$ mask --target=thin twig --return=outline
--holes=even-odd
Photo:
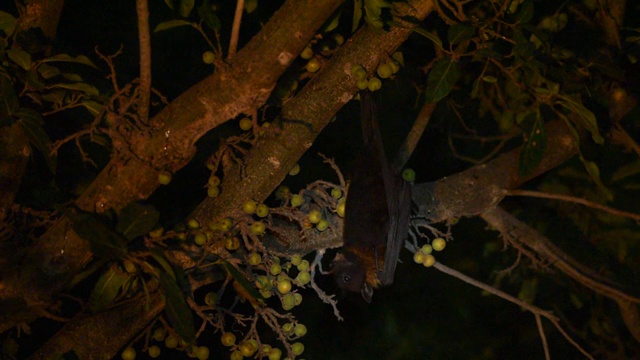
[[[235,56],[237,49],[239,34],[240,27],[244,8],[244,0],[238,0],[237,3],[232,30],[228,54],[227,59],[230,60]]]
[[[544,331],[540,316],[539,314],[535,314],[536,324],[538,328],[540,335],[543,347],[545,354],[545,359],[550,360],[550,354],[547,340]]]
[[[584,199],[567,195],[557,194],[526,190],[519,190],[507,190],[504,194],[511,196],[526,196],[539,198],[563,200],[564,201],[580,204],[589,207],[607,212],[616,215],[633,219],[640,222],[640,215],[633,213],[620,210],[603,205]]]

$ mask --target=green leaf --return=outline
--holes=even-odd
[[[61,104],[64,100],[66,95],[66,91],[60,90],[54,90],[49,92],[42,94],[42,99],[45,101],[50,102],[56,104]]]
[[[546,135],[544,129],[544,124],[538,111],[536,111],[527,115],[521,124],[525,140],[520,150],[518,168],[518,172],[519,176],[524,177],[530,175],[538,166],[543,159],[546,146]]]
[[[0,119],[3,124],[7,122],[11,122],[9,118],[15,116],[20,109],[20,105],[18,97],[14,89],[12,81],[6,77],[2,77],[0,81]]]
[[[109,304],[116,298],[124,284],[129,280],[130,276],[124,273],[116,266],[112,265],[108,270],[101,275],[94,287],[89,298],[89,310],[94,313],[106,309]]]
[[[99,115],[102,110],[103,106],[103,104],[101,104],[95,101],[90,100],[86,100],[81,102],[81,105],[85,107],[93,116],[95,116]]]
[[[66,79],[73,82],[82,82],[83,78],[79,75],[74,73],[63,73],[62,76]]]
[[[599,131],[596,118],[594,114],[589,110],[580,102],[576,101],[569,97],[559,94],[557,104],[563,107],[568,110],[572,113],[576,114],[581,121],[581,123],[586,130],[590,132],[594,141],[598,144],[603,144],[604,140]]]
[[[1,11],[0,12],[0,30],[4,31],[7,36],[11,36],[13,34],[15,27],[16,22],[16,18],[12,15],[8,13]]]
[[[195,326],[191,310],[182,292],[175,279],[167,273],[161,273],[159,279],[160,284],[164,292],[166,305],[165,306],[165,312],[169,322],[178,335],[186,342],[190,344],[193,344],[195,340]]]
[[[31,55],[25,51],[20,49],[14,49],[16,48],[7,50],[7,54],[9,58],[15,63],[25,70],[29,70],[31,66]]]
[[[205,24],[211,29],[215,31],[219,30],[220,26],[221,26],[221,22],[218,16],[210,5],[208,0],[205,0],[198,9],[198,14],[200,18],[204,20]],[[257,0],[256,1],[257,6]],[[246,2],[245,5],[246,7]]]
[[[127,253],[125,239],[119,234],[102,218],[95,214],[77,209],[73,209],[68,212],[74,231],[83,239],[89,242],[91,251],[98,257],[107,258],[124,258]]]
[[[358,28],[363,15],[362,6],[362,1],[364,0],[354,0],[354,9],[353,16],[352,29],[352,33],[356,33],[355,32]]]
[[[172,20],[164,22],[158,24],[154,30],[154,33],[182,26],[193,26],[193,23],[185,20],[176,19],[178,20]]]
[[[176,279],[176,275],[174,271],[172,266],[170,264],[164,253],[161,249],[156,247],[156,248],[151,248],[150,253],[155,260],[157,261],[167,274]]]
[[[233,279],[239,283],[241,287],[245,290],[248,295],[259,301],[263,301],[264,298],[251,282],[248,281],[246,277],[231,264],[223,260],[220,261],[220,262],[224,268]]]
[[[585,167],[591,178],[595,182],[598,187],[603,193],[608,201],[613,200],[613,195],[610,190],[606,187],[602,181],[601,181],[599,168],[596,163],[588,160],[583,157],[583,155],[580,155],[580,159]]]
[[[89,95],[98,96],[100,91],[95,87],[86,83],[59,83],[50,85],[50,87],[57,88],[61,88],[71,90],[75,90],[83,92]]]
[[[636,175],[640,173],[640,160],[637,160],[631,163],[626,164],[617,169],[612,175],[611,180],[612,183],[617,182],[626,178]]]
[[[62,54],[57,54],[53,56],[41,60],[42,63],[53,62],[69,62],[82,64],[93,68],[98,69],[98,68],[87,56],[81,55],[74,57],[64,53]]]
[[[179,14],[183,17],[188,17],[193,9],[194,8],[195,0],[179,0],[180,2],[178,10]]]
[[[449,28],[447,33],[448,37],[449,44],[455,45],[470,39],[475,35],[476,31],[475,27],[469,24],[463,23],[457,23],[450,27]]]
[[[146,234],[153,230],[158,223],[160,213],[151,205],[144,205],[136,202],[132,202],[120,210],[118,217],[118,222],[115,229],[126,237],[129,241],[135,238]]]
[[[448,57],[444,57],[435,62],[431,70],[427,80],[426,97],[426,102],[433,103],[437,102],[448,95],[452,90],[456,82],[460,76],[460,71],[459,64]]]
[[[37,71],[34,69],[29,69],[26,74],[26,82],[28,86],[39,91],[41,91],[44,89],[45,85],[41,80],[39,76]]]
[[[170,8],[168,9],[174,10],[174,4],[173,0],[164,0],[165,4]]]
[[[48,169],[52,174],[56,174],[57,162],[57,157],[51,153],[52,145],[50,138],[43,128],[43,122],[41,114],[33,109],[25,108],[21,108],[17,114],[19,124],[21,125],[30,143],[42,153],[45,159]]]
[[[534,13],[534,8],[533,1],[529,1],[527,0],[522,3],[518,12],[516,16],[516,22],[522,24],[526,24],[530,22],[533,17]]]
[[[52,78],[61,74],[61,71],[56,67],[49,65],[45,63],[43,63],[38,66],[37,70],[40,75],[45,79],[49,79]]]

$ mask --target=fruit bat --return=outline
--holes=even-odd
[[[345,219],[343,236],[344,244],[335,257],[332,271],[340,288],[350,291],[360,292],[366,301],[370,303],[374,288],[392,284],[399,253],[408,235],[409,218],[411,206],[411,188],[409,183],[405,182],[388,160],[384,149],[376,116],[376,109],[370,92],[364,90],[361,94],[361,119],[364,142],[363,149],[356,159],[353,168],[345,206]]]

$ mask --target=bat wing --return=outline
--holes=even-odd
[[[408,235],[409,221],[411,206],[411,184],[405,181],[401,177],[397,176],[392,179],[394,191],[392,193],[396,198],[388,198],[389,209],[390,213],[390,219],[383,265],[381,273],[379,275],[380,283],[384,286],[392,284],[394,280],[394,275],[400,252]]]

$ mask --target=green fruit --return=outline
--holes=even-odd
[[[278,291],[282,294],[286,294],[290,292],[292,288],[292,284],[291,281],[287,280],[283,280],[278,282],[277,287]]]
[[[255,201],[251,200],[247,200],[243,203],[242,208],[243,206],[243,211],[248,214],[252,214],[255,213],[257,205],[257,204]]]
[[[306,272],[299,272],[297,276],[296,275],[296,279],[301,285],[305,285],[310,282],[311,277],[309,272],[305,271]]]
[[[413,260],[416,263],[421,264],[424,262],[426,255],[420,251],[418,251],[414,253]]]
[[[220,191],[220,189],[216,186],[211,186],[213,187],[208,187],[207,193],[208,197],[213,198],[217,197],[219,195]]]
[[[420,252],[421,252],[426,255],[431,254],[433,250],[432,246],[428,244],[426,244],[421,247]]]
[[[230,230],[233,224],[232,225],[232,220],[229,218],[223,218],[219,220],[219,229],[225,232]]]
[[[340,217],[344,217],[345,216],[345,212],[346,208],[345,202],[340,202],[336,208],[336,212]]]
[[[201,360],[205,360],[209,358],[210,352],[208,347],[204,346],[200,346],[195,350],[195,354],[198,359]]]
[[[166,332],[164,328],[156,328],[153,333],[152,338],[157,341],[163,341],[165,338]]]
[[[291,198],[291,205],[294,207],[296,207],[301,206],[304,202],[304,197],[298,194],[294,194]]]
[[[243,354],[239,351],[233,351],[230,356],[230,360],[242,360],[244,358]]]
[[[152,358],[156,358],[160,356],[161,352],[160,346],[154,345],[148,348],[148,355]]]
[[[366,79],[358,80],[356,84],[358,89],[360,90],[364,90],[368,88],[369,84],[369,81],[365,78]]]
[[[325,231],[328,227],[329,224],[327,220],[323,219],[319,221],[316,226],[317,230],[323,232],[321,231]]]
[[[203,233],[199,233],[195,236],[194,241],[194,243],[197,245],[203,245],[207,242],[207,238],[205,234]]]
[[[351,75],[355,77],[358,81],[364,80],[366,78],[367,74],[365,70],[362,66],[358,64],[354,64],[351,69]]]
[[[377,69],[377,73],[379,77],[385,79],[389,77],[393,74],[393,70],[392,66],[388,63],[384,63],[379,65]]]
[[[291,196],[291,192],[289,188],[286,186],[279,186],[275,193],[276,198],[280,200],[287,200]]]
[[[289,171],[289,175],[291,176],[295,176],[296,175],[300,172],[300,168],[299,164],[295,164],[293,168]]]
[[[137,272],[137,268],[134,263],[129,260],[124,260],[123,263],[123,265],[125,269],[128,273],[132,274]]]
[[[264,204],[259,204],[256,209],[256,214],[257,216],[262,218],[266,217],[269,213],[269,207]]]
[[[205,51],[202,55],[202,59],[205,64],[211,64],[214,62],[215,58],[215,56],[213,52],[211,51]]]
[[[437,238],[433,240],[431,244],[434,250],[437,251],[441,251],[445,248],[446,244],[446,241],[442,238]]]
[[[313,58],[309,60],[305,67],[308,72],[313,73],[317,72],[320,69],[321,65],[318,59],[314,58]]]
[[[289,335],[293,333],[294,328],[294,324],[292,323],[286,323],[282,325],[282,330],[285,334]]]
[[[218,300],[218,296],[217,293],[213,292],[208,292],[205,296],[204,301],[206,305],[211,306],[215,306]]]
[[[302,256],[299,254],[295,254],[291,256],[291,264],[295,266],[297,266],[301,263],[302,259]]]
[[[372,92],[379,90],[381,87],[382,86],[381,81],[379,78],[373,77],[375,78],[371,78],[368,83],[368,89]]]
[[[218,186],[221,182],[220,178],[219,177],[215,175],[211,175],[208,180],[208,184],[210,187],[214,187]]]
[[[425,260],[424,258],[423,265],[426,267],[430,267],[434,265],[436,260],[435,261],[435,257],[432,255],[425,255]]]
[[[410,168],[407,168],[403,170],[402,175],[403,179],[408,182],[413,182],[415,181],[415,177],[416,175],[414,170]]]
[[[308,260],[302,260],[300,264],[298,266],[297,264],[297,269],[302,272],[308,271],[310,266],[310,264]]]
[[[307,334],[307,329],[305,325],[303,324],[297,324],[294,329],[295,336],[302,337]]]
[[[239,350],[244,357],[250,357],[256,352],[257,348],[253,346],[253,344],[248,342],[244,342],[239,346]]]
[[[248,264],[255,266],[260,264],[262,260],[262,258],[258,253],[254,252],[252,252],[249,256],[248,262],[250,263]]]
[[[322,214],[317,210],[313,210],[309,213],[308,217],[309,221],[313,224],[315,224],[319,223],[322,219]]]
[[[268,356],[269,360],[279,360],[281,359],[282,351],[278,348],[272,348],[269,353]]]
[[[197,229],[201,226],[200,225],[197,219],[193,218],[192,218],[188,220],[187,226],[191,229]]]
[[[253,123],[251,119],[247,117],[243,118],[239,121],[240,130],[247,131],[251,129],[253,125]]]
[[[229,347],[235,344],[236,338],[234,334],[230,332],[226,332],[222,334],[221,339],[221,343],[225,346]]]
[[[121,354],[121,358],[124,360],[134,360],[136,357],[136,350],[131,347],[127,347]]]
[[[178,343],[178,339],[175,337],[171,335],[165,339],[165,347],[170,349],[175,348],[177,347]]]
[[[331,196],[335,199],[340,199],[342,196],[342,191],[340,189],[334,188],[331,191]]]
[[[296,306],[300,304],[301,304],[302,300],[302,295],[299,293],[295,293],[294,296],[295,300],[295,304]]]
[[[253,234],[258,236],[264,234],[266,229],[266,227],[264,223],[260,221],[256,221],[251,225],[251,229]]]
[[[298,342],[297,342],[292,345],[292,352],[296,355],[301,355],[304,351],[304,346],[302,343]]]
[[[281,265],[276,263],[274,263],[270,268],[270,273],[275,276],[281,273],[282,269]]]
[[[337,33],[333,35],[333,38],[335,42],[338,46],[341,46],[344,42],[344,38],[341,34]]]
[[[400,66],[396,61],[392,60],[389,63],[392,69],[392,73],[395,74],[400,70]]]
[[[292,309],[295,305],[295,299],[294,294],[290,293],[284,295],[281,300],[283,309],[287,311]]]
[[[164,171],[158,174],[158,182],[163,185],[167,185],[171,182],[172,178],[172,174],[168,172]]]
[[[314,54],[314,53],[311,47],[307,46],[302,52],[300,55],[302,59],[308,60],[312,58]]]
[[[234,251],[238,249],[240,246],[240,241],[237,237],[233,236],[227,236],[225,239],[225,248],[230,251]]]
[[[258,289],[266,290],[270,290],[272,286],[271,282],[267,276],[262,275],[257,277],[255,282]]]

